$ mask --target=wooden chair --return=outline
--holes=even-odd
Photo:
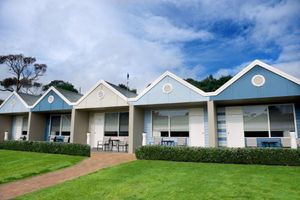
[[[156,145],[161,145],[161,137],[154,137],[154,139],[153,144]]]

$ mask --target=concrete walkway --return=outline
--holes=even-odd
[[[120,153],[106,153],[92,152],[91,157],[73,166],[55,171],[21,180],[6,184],[0,185],[0,199],[3,200],[12,199],[18,196],[44,188],[55,185],[59,183],[79,177],[96,171],[100,169],[116,165],[127,162],[132,161],[136,159],[134,154]]]

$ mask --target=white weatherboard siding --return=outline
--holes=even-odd
[[[89,127],[91,134],[91,144],[93,147],[97,147],[97,143],[99,140],[103,140],[104,134],[104,113],[91,113],[90,116]]]
[[[226,113],[227,135],[227,147],[245,147],[244,134],[243,115],[243,111],[242,107],[236,106],[238,107],[226,107],[225,109]]]
[[[205,147],[205,141],[204,118],[204,112],[203,108],[194,108],[189,110],[189,122],[190,140],[190,146],[203,147]]]

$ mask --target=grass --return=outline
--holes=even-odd
[[[61,155],[57,154],[51,154],[30,152],[20,151],[4,150],[0,150],[0,184],[1,184],[24,178],[35,175],[52,171],[73,165],[78,162],[85,158],[84,157],[78,156]]]
[[[300,195],[300,167],[270,166],[221,164],[193,163],[186,163],[162,161],[151,161],[139,160],[136,161],[105,169],[92,174],[26,195],[17,199],[37,199],[41,200],[46,199],[67,199],[73,200],[80,199],[102,199],[117,200],[122,199],[126,200],[157,199],[165,200],[172,199],[196,200],[201,199],[299,199]]]

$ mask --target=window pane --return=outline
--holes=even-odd
[[[292,105],[276,105],[272,106],[269,106],[269,117],[270,121],[271,137],[289,137],[289,132],[294,132],[295,130],[294,120],[293,107]]]
[[[171,137],[188,137],[189,135],[189,118],[188,111],[182,110],[177,110],[175,111],[170,111],[170,125]]]
[[[62,115],[62,133],[60,133],[64,136],[70,136],[70,132],[71,120],[71,115]]]
[[[119,136],[128,136],[128,132],[129,118],[129,113],[120,113],[119,129]]]
[[[118,113],[105,113],[105,136],[118,136]]]
[[[245,137],[267,137],[269,136],[268,131],[268,126],[267,107],[265,106],[245,106],[244,109],[244,125]]]
[[[168,113],[165,111],[153,111],[152,114],[153,133],[153,136],[158,137],[168,137]]]
[[[52,116],[51,119],[51,125],[50,134],[53,135],[59,135],[60,129],[60,116]]]

